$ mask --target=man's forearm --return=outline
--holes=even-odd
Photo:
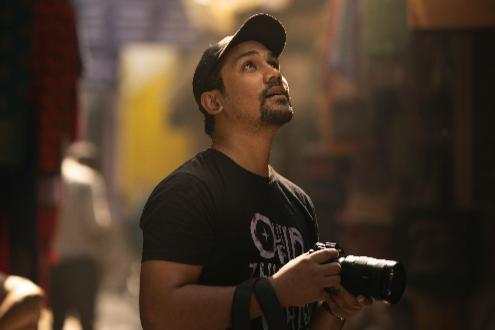
[[[162,329],[165,327],[168,329],[224,329],[230,327],[230,314],[235,287],[216,287],[192,284],[188,284],[174,289],[169,295],[159,297],[152,303],[149,302],[141,307],[141,316],[144,330]],[[261,316],[261,310],[254,296],[252,294],[250,313],[251,318],[255,318]]]
[[[225,329],[231,326],[230,314],[235,287],[218,287],[190,284],[175,289],[168,297],[164,297],[161,303],[157,302],[155,307],[160,309],[159,311],[155,309],[152,316],[151,313],[145,322],[143,318],[143,330],[168,329]],[[313,316],[311,330],[337,330],[342,329],[344,322],[332,316],[319,305]],[[262,315],[261,310],[253,293],[251,299],[250,317],[255,318]]]
[[[158,260],[144,261],[141,268],[140,303],[141,320],[144,330],[167,329],[223,329],[230,326],[230,316],[235,287],[218,287],[200,285],[196,284],[202,270],[201,266]],[[293,306],[301,306],[329,297],[324,288],[335,287],[340,284],[340,266],[336,263],[321,264],[326,260],[330,260],[339,254],[335,249],[327,249],[308,254],[304,254],[292,260],[281,268],[270,280],[282,307]],[[316,328],[341,329],[341,322],[329,315],[322,315],[313,324]],[[250,309],[251,319],[260,316],[261,312],[256,300],[252,294]],[[350,315],[356,308],[348,308],[349,303],[339,298],[340,305],[346,308],[342,311]]]

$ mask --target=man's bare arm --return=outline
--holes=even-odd
[[[230,326],[230,313],[235,287],[229,287],[207,286],[195,284],[203,267],[166,261],[146,261],[142,263],[141,273],[140,296],[140,312],[142,325],[144,330],[164,329],[224,329]],[[261,315],[260,309],[253,295],[251,306],[251,317],[257,317]]]
[[[200,274],[202,267],[166,261],[154,261],[144,261],[141,270],[140,309],[141,320],[144,330],[167,329],[223,329],[229,327],[231,306],[235,287],[217,287],[200,285],[196,284]],[[300,306],[317,301],[328,299],[328,294],[324,289],[330,287],[336,287],[340,285],[340,266],[336,263],[322,264],[322,262],[335,258],[338,253],[333,249],[326,249],[309,254],[304,254],[292,260],[278,271],[270,280],[276,292],[282,306]],[[261,315],[260,308],[252,295],[251,304],[251,319]]]

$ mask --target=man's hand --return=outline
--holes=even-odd
[[[372,300],[369,298],[362,295],[355,297],[342,287],[332,289],[328,299],[325,301],[320,302],[316,311],[313,316],[311,327],[312,330],[319,330],[330,329],[335,330],[342,329],[345,323],[345,319],[352,317],[364,307],[371,304]]]
[[[310,254],[306,253],[301,255],[286,264],[276,273],[269,279],[276,292],[279,300],[282,306],[301,306],[318,301],[331,299],[330,295],[325,290],[325,288],[340,288],[340,279],[341,265],[336,262],[326,263],[338,257],[338,251],[335,249],[323,249]],[[343,306],[348,306],[342,303]]]
[[[326,302],[329,306],[333,314],[337,317],[347,319],[351,317],[358,312],[364,307],[372,303],[371,299],[365,296],[360,295],[356,297],[351,294],[344,288],[341,286],[332,291],[328,299],[326,299]]]

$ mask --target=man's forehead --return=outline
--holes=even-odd
[[[252,40],[246,41],[240,43],[236,45],[226,54],[225,59],[226,62],[231,61],[236,61],[240,56],[247,55],[255,54],[257,53],[264,56],[266,55],[270,57],[276,57],[272,53],[266,46],[259,42]]]

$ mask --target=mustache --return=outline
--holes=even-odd
[[[288,90],[284,85],[281,79],[275,79],[277,80],[272,80],[268,82],[267,87],[262,91],[260,95],[260,99],[262,102],[266,99],[268,94],[270,90],[271,89],[275,87],[282,87],[284,91],[283,94],[287,97],[288,101],[290,98]]]

